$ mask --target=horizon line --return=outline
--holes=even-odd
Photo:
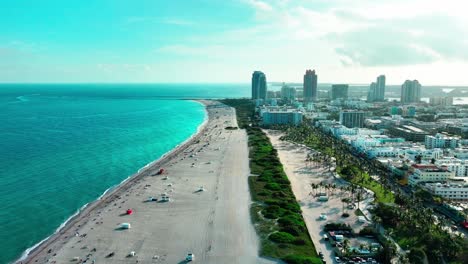
[[[217,85],[251,85],[251,82],[0,82],[0,85],[162,85],[187,85],[194,84]],[[458,88],[463,87],[468,88],[468,84],[447,85],[445,84],[426,84],[421,87],[437,87]],[[367,86],[371,83],[338,83],[324,82],[322,83],[318,83],[318,85],[346,84],[352,86]],[[278,84],[301,84],[301,82],[285,82],[273,81],[267,83],[273,86],[280,86]],[[386,84],[386,86],[400,86],[403,84]]]

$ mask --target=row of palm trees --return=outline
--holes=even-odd
[[[358,156],[354,149],[344,141],[336,139],[333,135],[324,132],[314,127],[306,125],[298,127],[290,127],[286,129],[286,136],[283,136],[282,139],[304,144],[320,151],[309,154],[305,161],[309,167],[311,163],[318,166],[318,164],[325,165],[329,170],[335,165],[342,168],[349,166],[355,166],[359,168],[361,173],[367,173],[370,175],[379,175],[378,179],[384,190],[388,191],[394,189],[395,192],[399,192],[399,189],[395,189],[391,183],[392,178],[390,173],[384,164],[374,159],[369,159]],[[344,175],[351,178],[354,175]],[[359,180],[365,180],[362,176]]]
[[[393,189],[396,196],[405,201],[402,205],[394,207],[394,214],[392,214],[392,219],[387,219],[385,215],[373,214],[372,219],[376,227],[379,227],[381,223],[388,226],[389,222],[392,223],[399,237],[415,237],[418,242],[417,246],[423,246],[429,251],[428,255],[441,260],[443,256],[450,258],[454,257],[460,252],[460,248],[463,243],[457,238],[452,238],[446,231],[442,229],[442,223],[434,223],[433,211],[423,205],[421,201],[411,199],[392,184],[393,180],[392,175],[384,165],[377,160],[360,157],[351,146],[342,141],[335,138],[330,134],[325,133],[316,128],[308,126],[303,126],[287,129],[287,134],[283,139],[305,144],[315,149],[321,151],[310,155],[306,158],[306,164],[331,163],[332,157],[336,158],[336,167],[357,166],[361,172],[365,172],[371,175],[378,175],[378,180],[386,192]],[[351,198],[342,198],[343,205],[358,199],[358,207],[363,192],[356,191],[357,187],[350,185],[348,188]],[[320,192],[324,189],[331,193],[335,193],[336,189],[324,183],[312,184],[312,189]],[[358,181],[366,181],[366,178],[360,177]]]

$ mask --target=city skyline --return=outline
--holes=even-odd
[[[450,0],[442,5],[438,2],[417,0],[407,1],[399,0],[389,3],[366,0],[349,5],[347,0],[320,1],[246,0],[230,0],[221,2],[212,0],[159,2],[142,0],[136,5],[132,1],[67,2],[26,0],[3,3],[0,13],[0,82],[84,83],[167,83],[245,83],[245,76],[253,69],[261,69],[276,81],[301,82],[303,70],[313,64],[323,83],[366,83],[382,72],[387,74],[387,84],[397,84],[406,79],[420,79],[427,85],[468,85],[464,71],[468,66],[467,39],[468,21],[463,12],[463,2]]]

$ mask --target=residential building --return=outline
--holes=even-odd
[[[334,84],[332,85],[331,94],[331,98],[332,100],[340,98],[347,99],[348,97],[348,87],[350,87],[346,84]]]
[[[455,176],[458,177],[467,177],[468,175],[468,160],[466,160],[455,158],[443,158],[435,161],[435,165],[446,168],[450,171],[451,171],[455,172]]]
[[[392,115],[400,115],[408,117],[414,117],[416,114],[416,108],[417,107],[409,105],[411,106],[391,106],[389,109],[389,114]]]
[[[431,97],[429,103],[434,106],[452,106],[453,104],[453,97]]]
[[[412,103],[419,103],[421,99],[421,84],[416,80],[412,81],[408,80],[406,80],[402,86],[401,89],[401,98],[400,102],[403,104]]]
[[[412,106],[408,106],[403,109],[403,116],[410,117],[415,117],[416,113],[416,107]]]
[[[393,147],[379,146],[380,147],[375,147],[367,149],[365,152],[369,158],[386,157],[395,157],[399,155],[399,151],[397,148]]]
[[[378,85],[374,82],[373,81],[370,85],[369,90],[367,96],[367,100],[368,102],[372,102],[376,101],[376,89],[377,91],[376,86]]]
[[[371,83],[367,98],[367,101],[372,102],[377,102],[384,101],[385,93],[385,85],[386,79],[385,75],[381,75],[377,77],[377,82],[373,82]]]
[[[381,75],[377,77],[376,89],[375,96],[375,100],[373,101],[384,101],[385,95],[385,91],[386,79],[385,75]]]
[[[433,164],[412,164],[411,169],[412,173],[409,178],[409,185],[415,185],[422,182],[437,182],[446,181],[455,177],[455,173],[447,170],[446,168],[439,167]]]
[[[296,97],[296,89],[287,85],[284,82],[283,85],[281,89],[281,97],[282,99],[288,101],[286,102],[291,102],[295,101]]]
[[[364,126],[365,112],[361,111],[341,111],[340,114],[340,124],[341,124],[349,128],[359,127],[363,127]]]
[[[425,141],[425,136],[430,134],[429,133],[423,130],[413,126],[405,125],[401,126],[389,127],[389,132],[393,135],[399,137],[401,137],[407,140],[417,142],[421,142]]]
[[[286,124],[299,125],[302,121],[302,113],[297,111],[267,111],[262,113],[262,121],[263,125],[269,125]]]
[[[304,76],[303,91],[303,100],[305,105],[314,101],[316,101],[317,97],[317,75],[314,70],[309,70],[311,69],[307,70]]]
[[[449,148],[453,149],[458,147],[460,139],[459,137],[452,137],[442,134],[438,133],[434,136],[430,135],[426,135],[425,138],[425,144],[426,148],[430,149],[435,148]]]
[[[424,185],[427,190],[434,195],[436,195],[449,200],[465,202],[468,201],[468,184],[465,180],[450,181],[443,183],[428,183]]]
[[[267,88],[266,77],[264,73],[260,71],[255,71],[252,75],[252,99],[261,99],[266,100],[267,98]]]
[[[414,161],[416,162],[418,156],[420,157],[422,161],[430,161],[433,159],[439,159],[444,156],[443,155],[443,151],[440,149],[426,149],[425,147],[421,146],[416,146],[414,145],[410,147],[404,147],[400,148],[400,155],[404,157],[405,159]]]
[[[458,148],[451,151],[451,154],[455,157],[459,159],[468,159],[468,148]]]

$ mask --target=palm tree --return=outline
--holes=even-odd
[[[362,191],[361,187],[359,187],[356,194],[357,204],[358,209],[360,209],[360,203],[362,196]]]
[[[350,241],[347,239],[346,238],[343,242],[343,248],[344,254],[348,254],[347,253],[350,247]]]
[[[350,199],[348,198],[343,198],[342,200],[341,198],[342,204],[343,215],[345,212],[346,214],[346,209],[350,201]],[[346,203],[346,208],[345,206]]]

